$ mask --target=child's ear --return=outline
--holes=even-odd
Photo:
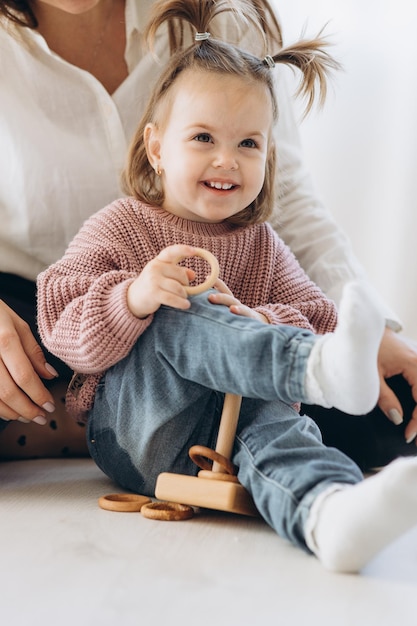
[[[160,167],[160,146],[159,131],[157,126],[152,123],[148,123],[144,130],[144,143],[148,159],[153,169],[158,170]]]

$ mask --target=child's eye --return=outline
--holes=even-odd
[[[203,142],[207,143],[211,141],[211,136],[207,133],[201,133],[197,135],[194,138],[195,141]]]
[[[248,148],[256,148],[257,146],[256,142],[252,139],[243,139],[245,140],[241,141],[240,146]]]

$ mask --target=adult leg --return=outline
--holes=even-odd
[[[417,456],[417,448],[414,442],[406,444],[404,432],[415,406],[410,387],[406,380],[401,376],[395,376],[387,381],[390,386],[399,398],[404,412],[404,422],[398,426],[389,421],[378,406],[369,413],[362,416],[352,416],[334,408],[326,409],[320,406],[302,405],[301,412],[311,417],[319,425],[325,445],[337,447],[356,462],[359,466],[365,472],[384,465],[401,456]]]

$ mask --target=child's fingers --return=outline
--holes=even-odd
[[[231,296],[233,296],[232,292],[225,283],[220,279],[218,277],[213,286],[216,289],[221,293],[227,294]]]

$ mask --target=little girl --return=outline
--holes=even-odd
[[[100,468],[123,487],[153,496],[157,476],[164,471],[194,475],[198,469],[188,457],[188,448],[196,443],[214,447],[225,392],[243,396],[233,455],[240,483],[249,491],[261,515],[282,536],[316,555],[328,569],[357,572],[384,546],[417,522],[417,460],[401,459],[365,481],[358,467],[338,450],[325,447],[313,420],[296,412],[298,402],[333,406],[352,414],[366,413],[376,404],[379,388],[377,355],[384,324],[361,284],[351,284],[345,293],[336,327],[336,308],[307,277],[287,248],[266,222],[273,203],[275,150],[270,133],[279,109],[273,91],[274,64],[283,63],[298,67],[302,74],[301,90],[312,102],[316,78],[324,95],[326,72],[335,65],[320,38],[260,59],[209,35],[213,20],[225,7],[255,28],[258,18],[246,2],[218,2],[194,0],[167,0],[157,3],[147,31],[150,39],[173,19],[185,21],[196,33],[194,43],[183,49],[183,41],[171,41],[177,50],[154,90],[131,148],[124,178],[128,197],[116,201],[88,220],[60,260],[39,276],[39,328],[45,346],[76,371],[66,400],[75,417],[87,420],[89,451]],[[206,248],[218,258],[222,275],[214,290],[187,298],[187,285],[204,280],[207,270],[196,255],[196,247]]]

